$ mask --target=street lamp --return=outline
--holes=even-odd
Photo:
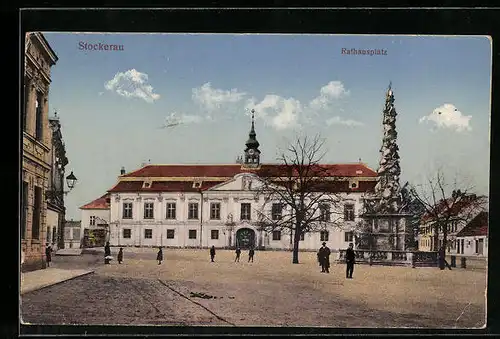
[[[71,172],[66,178],[66,182],[69,189],[69,191],[65,191],[64,193],[66,194],[73,189],[78,179],[74,176],[73,171],[71,171]]]

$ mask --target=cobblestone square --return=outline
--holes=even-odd
[[[53,266],[61,269],[78,268],[93,268],[95,273],[22,295],[22,318],[25,323],[58,324],[103,324],[243,326],[374,327],[457,328],[481,328],[485,320],[486,262],[471,263],[467,268],[441,271],[436,268],[417,268],[356,265],[352,279],[345,279],[345,265],[333,263],[329,274],[320,273],[315,252],[300,252],[300,264],[291,264],[291,252],[273,251],[257,252],[253,263],[247,263],[247,252],[242,253],[241,262],[234,262],[233,251],[218,250],[214,262],[210,262],[208,250],[164,249],[165,260],[160,266],[155,260],[157,251],[153,248],[125,248],[124,263],[120,265],[115,260],[109,265],[102,264],[100,255],[84,255],[77,257],[55,257]]]

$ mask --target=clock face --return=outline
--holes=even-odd
[[[253,155],[254,154],[254,150],[252,149],[250,149],[248,153],[251,155]]]

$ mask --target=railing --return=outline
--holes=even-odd
[[[355,262],[362,264],[378,265],[399,266],[424,267],[434,267],[438,265],[438,257],[437,252],[402,251],[371,250],[355,250]],[[346,250],[340,249],[338,255],[337,262],[341,263],[345,262],[345,256]]]

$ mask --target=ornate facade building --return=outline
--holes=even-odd
[[[277,230],[267,233],[259,225],[259,217],[263,212],[271,218],[280,218],[284,210],[272,202],[266,201],[265,195],[259,194],[259,182],[262,174],[283,170],[283,165],[273,164],[261,164],[259,146],[252,117],[252,124],[241,163],[231,164],[189,165],[148,165],[127,174],[123,169],[116,185],[109,190],[109,219],[101,215],[102,219],[109,220],[109,239],[112,246],[163,246],[167,247],[204,248],[214,246],[218,248],[251,247],[262,249],[291,249],[293,239],[287,230]],[[299,248],[303,250],[317,250],[324,241],[334,250],[347,247],[353,240],[353,233],[364,194],[373,191],[376,184],[377,173],[362,163],[321,165],[328,171],[331,182],[342,202],[337,215],[341,215],[340,228],[338,222],[325,217],[323,229],[316,232],[308,232],[301,237]],[[87,214],[92,204],[82,209],[82,226],[96,216]]]
[[[65,147],[62,136],[60,121],[57,113],[49,119],[50,126],[52,133],[52,145],[50,155],[51,167],[49,185],[46,192],[47,204],[46,235],[46,242],[50,244],[53,250],[60,248],[64,248],[64,224],[65,220],[64,187],[64,179],[65,167],[68,163]]]
[[[23,87],[22,127],[23,143],[21,200],[22,201],[20,231],[21,241],[21,259],[23,271],[38,269],[45,267],[45,245],[47,238],[47,211],[46,192],[50,183],[52,164],[51,160],[52,136],[49,125],[48,112],[48,101],[49,87],[51,82],[50,75],[51,67],[57,62],[58,58],[41,33],[29,33],[25,38],[24,82]]]

